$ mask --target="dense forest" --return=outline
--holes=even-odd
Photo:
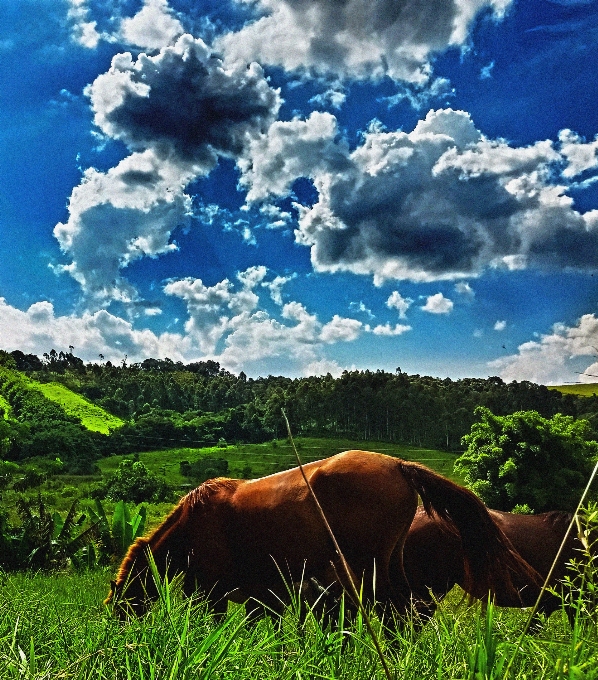
[[[363,440],[379,440],[455,451],[462,450],[462,440],[476,420],[475,408],[482,405],[498,416],[532,409],[547,418],[557,413],[587,419],[594,431],[598,433],[598,397],[577,397],[525,381],[506,383],[498,377],[453,380],[406,374],[398,368],[395,373],[380,371],[345,371],[340,377],[324,376],[292,379],[280,376],[249,378],[243,373],[234,376],[212,360],[185,364],[169,360],[148,359],[140,363],[113,365],[109,360],[86,364],[72,353],[51,351],[40,357],[18,351],[0,353],[0,393],[12,416],[0,421],[0,436],[4,460],[21,460],[35,456],[59,457],[71,472],[87,472],[99,456],[171,447],[212,445],[217,442],[258,442],[287,436],[280,409],[285,408],[295,435],[346,437]],[[58,382],[124,420],[126,424],[107,435],[89,431],[40,393],[31,390],[19,381],[19,374],[42,382]]]

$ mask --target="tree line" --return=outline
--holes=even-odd
[[[346,437],[365,441],[376,440],[455,451],[462,450],[462,440],[476,420],[475,408],[482,405],[498,416],[532,409],[547,419],[557,413],[587,420],[593,430],[598,429],[598,398],[567,395],[527,381],[506,383],[498,377],[453,380],[407,374],[398,369],[393,373],[378,370],[346,371],[338,378],[328,375],[293,379],[281,376],[249,378],[242,372],[236,376],[213,361],[186,363],[151,358],[139,363],[84,362],[72,353],[52,350],[41,358],[20,351],[4,352],[0,363],[42,382],[57,381],[126,421],[126,425],[107,436],[87,432],[61,409],[38,393],[31,395],[17,385],[1,388],[23,430],[12,434],[12,457],[23,458],[50,452],[44,439],[55,438],[58,430],[64,434],[57,454],[69,462],[86,457],[187,445],[192,446],[211,445],[222,439],[231,442],[257,442],[287,436],[280,409],[285,408],[294,433],[299,436]],[[89,467],[89,461],[82,461],[82,467]]]

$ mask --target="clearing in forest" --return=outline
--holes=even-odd
[[[78,418],[88,430],[100,432],[106,434],[115,429],[121,427],[125,422],[113,415],[57,382],[41,383],[30,381],[32,387],[42,392],[45,397],[59,404],[67,414]]]

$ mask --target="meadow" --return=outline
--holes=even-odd
[[[180,485],[188,482],[179,472],[179,461],[186,460],[192,463],[202,457],[224,458],[229,464],[229,477],[259,477],[296,466],[297,462],[293,448],[289,440],[282,439],[260,444],[225,445],[197,448],[176,448],[137,453],[139,458],[152,472],[162,475],[169,484]],[[331,439],[299,437],[294,440],[303,463],[325,458],[345,450],[356,449],[365,449],[410,460],[421,462],[444,476],[460,481],[459,477],[453,470],[453,464],[457,455],[437,450],[371,441],[366,442],[347,439]],[[98,466],[104,474],[114,471],[125,456],[118,455],[98,460]]]
[[[387,678],[360,616],[350,622],[340,614],[337,627],[324,627],[312,612],[301,622],[293,605],[288,607],[282,619],[268,618],[248,624],[242,607],[232,604],[224,621],[215,621],[200,598],[186,600],[179,597],[176,581],[161,584],[162,598],[144,619],[119,622],[102,603],[107,591],[108,570],[83,573],[2,575],[0,598],[0,665],[2,679],[55,680],[83,680],[89,678],[120,680],[237,678],[262,680],[329,679],[357,680]],[[572,629],[561,612],[555,612],[536,635],[522,635],[528,614],[520,610],[495,609],[490,605],[484,614],[479,604],[469,607],[456,590],[440,606],[433,620],[418,632],[408,625],[399,633],[384,627],[379,619],[373,619],[392,678],[415,680],[496,680],[507,677],[522,680],[565,679],[589,680],[598,677],[598,641],[594,591],[585,591],[589,599],[579,604],[579,615]]]
[[[103,603],[118,564],[86,571],[0,573],[0,678],[38,680],[104,678],[112,680],[145,680],[201,678],[320,679],[357,680],[387,678],[361,616],[340,619],[337,626],[325,627],[313,612],[302,621],[293,602],[280,620],[275,616],[252,623],[246,621],[244,607],[230,605],[225,621],[215,621],[201,598],[183,599],[177,581],[160,583],[161,598],[145,619],[119,622]],[[409,624],[398,632],[384,620],[373,618],[392,677],[413,680],[496,680],[509,677],[527,679],[598,678],[598,633],[595,604],[598,580],[590,578],[579,606],[579,616],[572,630],[563,612],[555,612],[538,634],[522,636],[527,620],[527,611],[488,608],[484,613],[479,603],[470,607],[457,587],[442,603],[433,619],[420,631]],[[224,445],[206,448],[178,448],[143,452],[135,455],[153,472],[184,493],[191,484],[180,473],[180,462],[207,456],[227,459],[230,476],[260,476],[295,466],[295,455],[289,440],[276,440],[263,444]],[[421,462],[458,482],[463,481],[452,471],[456,455],[436,450],[344,439],[297,438],[296,444],[303,463],[353,448],[365,448]],[[77,497],[82,510],[92,501],[86,498],[99,477],[58,476],[45,482],[41,495],[61,512]],[[172,506],[172,502],[148,505],[148,528],[155,527]],[[124,456],[112,456],[98,461],[103,475],[115,470]]]
[[[31,380],[30,384],[47,398],[59,404],[64,410],[66,414],[78,418],[84,427],[89,430],[107,434],[124,424],[121,419],[105,411],[80,395],[73,392],[58,382],[41,383]]]
[[[588,397],[598,395],[598,383],[575,383],[573,384],[567,384],[556,386],[549,386],[548,389],[557,391],[563,394],[569,394]]]

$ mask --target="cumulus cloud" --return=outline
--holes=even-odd
[[[495,331],[500,332],[506,329],[507,324],[505,320],[497,320],[493,327]]]
[[[203,41],[186,34],[180,37],[174,45],[165,47],[154,57],[142,53],[135,61],[130,53],[116,54],[109,70],[99,76],[87,89],[95,116],[94,122],[109,138],[121,140],[133,151],[153,149],[158,156],[198,166],[198,172],[207,172],[214,166],[219,155],[233,157],[240,155],[249,137],[265,130],[276,116],[280,102],[278,93],[269,86],[259,65],[255,63],[226,67]]]
[[[337,376],[342,370],[336,362],[326,356],[326,350],[337,343],[352,342],[367,330],[360,321],[336,315],[326,322],[309,312],[303,303],[292,301],[284,304],[275,317],[265,310],[260,294],[267,295],[269,274],[265,267],[256,266],[239,273],[235,280],[224,279],[209,287],[199,279],[188,278],[170,281],[165,287],[165,293],[184,301],[189,315],[181,332],[156,333],[149,329],[138,330],[132,322],[103,310],[75,315],[58,316],[49,301],[36,302],[23,312],[0,298],[0,347],[9,351],[16,349],[41,355],[51,349],[64,350],[70,345],[74,345],[76,354],[87,361],[97,361],[101,353],[107,361],[120,362],[127,356],[129,362],[141,361],[149,357],[165,358],[186,362],[210,359],[217,361],[226,369],[257,376],[277,372],[289,376],[299,376],[331,372]],[[147,305],[147,311],[151,317],[160,310],[156,307]]]
[[[90,20],[90,13],[87,4],[87,0],[68,0],[68,6],[67,17],[69,21],[71,29],[71,34],[73,41],[84,47],[91,49],[96,48],[102,36],[97,30],[97,22]]]
[[[378,325],[371,329],[368,328],[373,334],[381,336],[396,336],[401,335],[411,330],[411,326],[402,324],[396,324],[393,326],[387,323],[383,325]]]
[[[596,358],[598,343],[598,317],[592,313],[581,316],[576,325],[570,327],[563,324],[555,324],[551,333],[544,334],[537,340],[527,342],[519,346],[516,354],[493,361],[488,366],[497,373],[506,381],[527,380],[541,384],[561,384],[567,382],[595,382],[598,374],[598,363]],[[582,372],[577,368],[580,362],[588,366]],[[594,361],[589,361],[587,357],[592,357]]]
[[[91,305],[100,306],[113,298],[128,303],[136,298],[136,291],[121,275],[121,269],[142,256],[154,257],[172,251],[176,247],[170,240],[173,229],[188,222],[191,211],[191,199],[183,190],[191,180],[210,171],[216,164],[219,156],[234,157],[242,153],[249,139],[265,129],[275,117],[280,103],[278,93],[269,86],[259,66],[254,64],[228,68],[201,41],[184,34],[174,45],[165,47],[155,56],[140,54],[136,61],[129,53],[115,55],[109,71],[99,76],[87,89],[95,116],[95,123],[107,137],[123,141],[133,153],[104,174],[90,167],[84,174],[82,183],[71,193],[68,222],[56,225],[54,233],[64,253],[72,258],[71,263],[61,267],[79,282]],[[140,12],[146,12],[144,22],[154,11],[165,11],[166,4],[150,0]]]
[[[292,301],[281,306],[280,319],[274,318],[262,308],[258,291],[264,288],[269,289],[266,267],[253,267],[238,275],[239,287],[227,279],[208,287],[199,279],[188,278],[169,282],[165,287],[166,294],[178,297],[185,302],[189,317],[185,325],[185,332],[192,343],[200,349],[202,355],[216,359],[232,370],[245,370],[262,362],[270,363],[275,358],[290,371],[301,374],[305,372],[307,366],[324,359],[321,355],[324,346],[340,342],[350,342],[358,338],[364,328],[360,321],[335,315],[328,323],[323,323],[300,302]],[[272,282],[276,288],[279,284],[277,276]]]
[[[343,142],[335,142],[339,133],[336,118],[328,113],[313,112],[306,120],[277,121],[272,124],[267,133],[252,139],[247,145],[245,155],[239,159],[238,164],[242,172],[240,184],[248,189],[246,200],[250,203],[266,199],[271,195],[283,195],[288,194],[294,181],[300,177],[312,177],[319,173],[326,171],[337,173],[349,167],[348,154],[348,146]]]
[[[341,317],[338,315],[334,315],[332,320],[323,326],[320,333],[320,339],[326,343],[334,343],[340,341],[350,342],[356,339],[361,335],[363,324],[359,321],[354,319]]]
[[[396,309],[399,313],[399,318],[405,318],[407,311],[413,302],[413,300],[409,298],[405,298],[397,291],[393,291],[389,297],[386,302],[386,306],[391,309]]]
[[[290,276],[277,276],[271,281],[262,283],[261,285],[269,290],[271,299],[278,305],[282,306],[283,302],[282,293],[282,289],[284,285],[293,279],[296,275],[295,274]]]
[[[69,204],[69,220],[65,223],[58,223],[53,232],[63,252],[72,257],[72,262],[59,268],[68,273],[79,282],[91,306],[101,306],[107,301],[113,299],[129,302],[137,298],[136,290],[119,274],[122,268],[144,256],[154,257],[173,250],[177,247],[169,241],[174,228],[188,221],[191,210],[191,200],[182,189],[194,174],[189,170],[157,158],[152,150],[141,153],[134,153],[104,174],[90,167],[84,174],[82,183],[73,190]]]
[[[427,297],[425,304],[420,308],[424,311],[435,314],[447,314],[451,312],[454,306],[454,303],[440,292],[438,293]]]
[[[576,173],[589,165],[590,152],[584,143],[568,137],[560,152],[549,139],[524,147],[515,147],[503,140],[490,140],[479,132],[467,112],[445,109],[428,112],[411,133],[386,131],[374,123],[365,134],[363,144],[350,153],[344,141],[335,142],[336,128],[331,114],[317,114],[323,118],[280,124],[276,133],[257,138],[244,161],[242,182],[249,187],[249,197],[255,199],[288,194],[295,174],[311,178],[318,193],[318,202],[309,206],[297,205],[299,216],[296,240],[310,249],[314,270],[332,272],[344,271],[372,275],[377,286],[390,279],[408,279],[416,282],[477,276],[487,268],[561,270],[566,269],[593,270],[597,265],[598,211],[578,212],[567,194],[566,169]],[[574,145],[582,147],[583,159],[576,156]],[[306,131],[315,130],[306,147]],[[317,141],[316,126],[323,134]]]
[[[581,137],[570,130],[566,129],[559,132],[559,139],[561,143],[561,153],[567,162],[567,166],[563,172],[563,177],[572,178],[580,174],[585,171],[598,168],[598,136],[591,143],[585,143]]]
[[[134,17],[122,19],[120,26],[120,37],[126,43],[150,50],[158,50],[165,46],[170,44],[184,32],[182,25],[174,15],[166,0],[145,0],[141,9]]]
[[[65,351],[72,344],[77,355],[87,361],[97,361],[100,353],[108,360],[120,363],[126,354],[130,361],[140,361],[148,357],[163,357],[168,356],[174,360],[182,360],[193,349],[188,339],[178,334],[166,333],[158,335],[149,330],[136,330],[130,322],[102,310],[92,313],[87,312],[79,316],[68,315],[57,316],[51,303],[47,301],[36,302],[24,312],[8,304],[4,298],[0,298],[0,346],[9,351],[16,349],[41,356],[52,348]]]
[[[262,17],[239,30],[221,37],[219,46],[230,58],[245,61],[255,59],[263,63],[280,66],[288,70],[345,78],[380,78],[386,75],[394,79],[420,83],[429,79],[431,55],[450,46],[465,44],[472,20],[480,10],[487,9],[501,17],[511,0],[433,0],[429,2],[410,0],[391,2],[384,0],[347,0],[341,3],[329,0],[237,0],[241,2],[252,2]]]
[[[467,298],[471,298],[475,297],[475,291],[471,287],[469,282],[460,281],[455,284],[455,292]]]

